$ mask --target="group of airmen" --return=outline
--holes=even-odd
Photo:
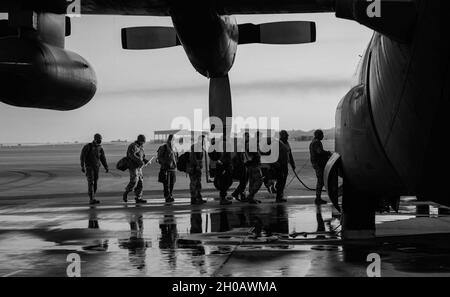
[[[214,175],[214,185],[220,194],[220,205],[226,205],[231,204],[233,199],[252,204],[261,203],[254,197],[264,183],[270,192],[276,194],[276,203],[282,203],[287,201],[284,195],[290,165],[295,172],[296,167],[289,141],[288,131],[282,130],[279,134],[278,159],[267,168],[263,168],[260,157],[265,154],[259,150],[250,150],[250,136],[247,131],[244,135],[245,150],[239,153],[218,152],[204,149],[204,136],[200,136],[188,152],[180,156],[174,146],[174,136],[170,135],[165,143],[159,147],[156,159],[160,166],[158,181],[163,184],[163,190],[165,201],[169,204],[174,202],[173,191],[176,180],[176,171],[182,171],[189,175],[191,204],[198,205],[206,203],[202,196],[202,180],[204,154],[208,154],[209,159],[215,163]],[[122,199],[127,203],[129,194],[133,191],[136,204],[148,203],[143,197],[143,168],[151,163],[146,157],[144,148],[147,138],[143,135],[139,135],[135,141],[129,145],[126,154],[127,164],[130,180],[126,187]],[[95,134],[94,140],[83,147],[80,158],[81,169],[87,179],[90,204],[96,204],[100,203],[96,198],[100,167],[103,165],[105,171],[110,172],[102,144],[102,138],[101,134]],[[319,205],[327,203],[321,197],[324,182],[323,178],[325,166],[332,153],[324,150],[322,142],[324,135],[322,130],[316,130],[312,141],[309,147],[311,163],[316,173],[317,181],[315,203]],[[235,179],[240,183],[229,197],[228,192]],[[248,184],[248,195],[244,194]],[[259,144],[259,133],[257,133],[257,141]],[[212,144],[216,140],[212,139]]]

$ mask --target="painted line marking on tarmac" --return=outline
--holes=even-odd
[[[289,196],[286,198],[314,198],[317,196],[313,195],[308,195],[304,196]]]
[[[17,274],[23,271],[24,270],[20,270],[13,272],[3,275],[2,277],[9,277]]]

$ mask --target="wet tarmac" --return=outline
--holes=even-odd
[[[66,276],[67,256],[75,252],[81,257],[81,276],[327,276],[367,276],[367,256],[374,252],[381,256],[381,276],[450,276],[450,224],[450,217],[447,209],[434,204],[417,203],[413,198],[403,198],[400,213],[377,215],[377,238],[373,240],[343,241],[340,237],[340,219],[330,206],[316,207],[310,197],[289,197],[289,203],[277,204],[271,199],[263,199],[263,204],[251,205],[236,202],[229,206],[221,206],[212,197],[204,206],[190,206],[188,198],[179,193],[173,206],[164,205],[162,198],[149,197],[150,204],[142,206],[118,202],[116,197],[103,198],[100,206],[90,207],[81,198],[64,201],[52,199],[32,200],[12,205],[4,201],[0,206],[0,276]]]

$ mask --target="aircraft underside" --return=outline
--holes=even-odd
[[[134,15],[171,16],[170,10],[173,6],[182,3],[186,3],[192,7],[199,5],[206,7],[213,6],[218,13],[222,15],[247,14],[267,14],[290,13],[303,13],[330,12],[334,10],[332,0],[241,0],[225,0],[217,1],[203,0],[193,1],[171,0],[77,0],[81,5],[80,14],[111,15]],[[67,2],[72,3],[78,2],[75,0],[71,1],[61,0],[23,0],[19,1],[13,0],[6,0],[0,3],[0,12],[7,12],[13,7],[17,7],[18,3],[22,3],[22,7],[38,11],[57,13],[66,13]]]

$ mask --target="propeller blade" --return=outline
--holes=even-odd
[[[122,40],[122,48],[130,50],[140,50],[155,49],[171,47],[175,46],[180,45],[175,29],[171,27],[130,27],[128,28],[122,28],[121,36]]]
[[[257,25],[253,24],[243,24],[239,25],[239,44],[259,43],[266,44],[294,44],[311,43],[316,41],[316,27],[314,22],[302,21],[292,21],[288,22],[282,22],[266,23]]]
[[[229,135],[230,129],[226,129],[226,118],[232,116],[232,105],[231,90],[230,83],[228,75],[223,77],[213,78],[210,79],[209,94],[209,113],[210,117],[216,117],[220,119],[222,124],[221,128],[216,126],[213,130],[220,133],[223,133],[224,139],[228,139]]]
[[[210,79],[209,94],[209,113],[210,117],[216,117],[222,120],[225,125],[226,121],[226,118],[232,116],[232,105],[231,90],[230,83],[228,75],[223,77],[213,78]]]

